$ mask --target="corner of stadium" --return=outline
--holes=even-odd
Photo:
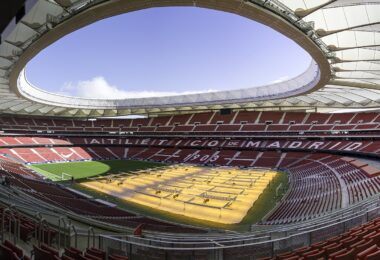
[[[0,198],[1,232],[0,259],[128,260],[171,259],[199,260],[308,259],[380,259],[380,40],[380,0],[352,0],[29,0],[15,0],[0,2]],[[148,8],[190,6],[217,10],[238,15],[268,26],[294,41],[311,56],[312,61],[303,73],[293,78],[259,87],[172,96],[122,99],[98,99],[71,97],[42,90],[28,81],[26,66],[38,53],[68,34],[105,18]]]

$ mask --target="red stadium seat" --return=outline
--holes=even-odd
[[[373,252],[367,255],[366,255],[364,259],[367,260],[376,260],[380,259],[380,250]]]
[[[380,250],[378,246],[377,245],[373,245],[364,250],[356,254],[358,255],[356,256],[358,260],[362,260],[367,259],[368,255],[369,255],[373,253],[377,254],[376,253],[380,252]]]
[[[354,249],[349,250],[345,249],[343,249],[330,255],[330,258],[333,260],[350,260],[354,259],[355,255],[355,253]]]

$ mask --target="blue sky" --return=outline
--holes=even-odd
[[[64,37],[41,52],[27,65],[27,75],[30,82],[43,89],[53,92],[92,98],[121,98],[153,96],[243,88],[262,85],[293,77],[304,71],[312,59],[305,51],[293,42],[270,28],[237,15],[217,11],[191,7],[166,7],[142,10],[106,19],[93,24]]]

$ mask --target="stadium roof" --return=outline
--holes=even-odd
[[[25,2],[25,15],[15,17],[1,35],[0,54],[0,92],[1,98],[0,113],[84,117],[113,116],[133,114],[179,113],[187,111],[229,108],[280,109],[305,109],[326,108],[330,109],[351,108],[379,108],[380,97],[380,0],[271,0],[153,0],[130,0],[126,1],[92,0],[30,0]],[[265,24],[294,40],[312,56],[313,60],[308,69],[296,78],[275,84],[245,89],[167,97],[117,100],[100,100],[68,97],[46,92],[30,84],[26,77],[25,67],[28,61],[34,57],[41,50],[70,32],[104,18],[131,11],[160,6],[196,6],[215,9],[238,14]]]

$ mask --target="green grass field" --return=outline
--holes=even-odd
[[[261,220],[276,204],[282,197],[288,188],[288,179],[286,173],[280,172],[277,175],[256,201],[242,221],[238,224],[229,225],[195,219],[154,209],[141,205],[133,203],[84,187],[78,183],[70,184],[66,184],[73,188],[97,198],[105,200],[115,204],[121,208],[145,215],[174,222],[210,228],[234,230],[235,231],[249,231],[251,225]],[[85,178],[93,176],[111,173],[126,172],[163,166],[165,164],[152,162],[121,160],[112,160],[108,161],[97,161],[81,162],[61,163],[34,165],[30,167],[49,178],[57,181],[61,179],[61,175],[64,171],[80,181],[86,181]],[[282,183],[281,194],[275,197],[276,188]]]
[[[80,162],[58,163],[43,164],[37,165],[33,165],[29,166],[29,167],[50,179],[54,181],[61,181],[62,172],[68,174],[72,176],[77,180],[94,176],[111,173],[115,174],[119,172],[127,172],[156,167],[165,165],[161,163],[141,161],[125,160],[110,160],[108,161],[90,161]],[[65,178],[69,179],[69,176],[65,176]]]

